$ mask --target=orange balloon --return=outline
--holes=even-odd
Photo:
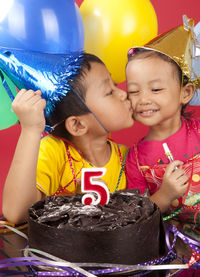
[[[85,50],[96,55],[101,58],[108,68],[112,75],[113,80],[118,83],[119,83],[125,80],[125,68],[127,61],[127,53],[128,49],[134,46],[142,46],[152,39],[157,35],[158,27],[156,14],[154,8],[149,0],[84,0],[80,8],[84,24],[85,36]]]

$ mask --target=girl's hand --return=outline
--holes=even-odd
[[[170,163],[167,167],[164,175],[162,184],[160,189],[160,193],[164,194],[162,195],[169,201],[170,205],[172,201],[184,195],[187,189],[188,183],[188,178],[182,166],[183,163],[180,161],[175,161]]]
[[[45,100],[41,98],[41,91],[37,91],[29,90],[22,89],[16,96],[12,104],[13,111],[15,112],[21,124],[22,129],[29,129],[33,131],[41,132],[44,130],[45,126],[44,109],[46,105],[46,101]]]

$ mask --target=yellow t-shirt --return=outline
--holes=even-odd
[[[43,192],[47,195],[64,195],[68,194],[81,193],[80,187],[75,185],[73,179],[73,175],[72,171],[68,157],[65,143],[60,139],[55,138],[50,135],[45,137],[41,141],[38,161],[37,170],[37,188]],[[109,140],[108,141],[111,146],[111,156],[109,162],[104,166],[107,170],[105,175],[101,178],[105,181],[108,186],[110,192],[114,192],[117,185],[121,167],[120,154],[122,162],[123,161],[125,154],[128,150],[126,146],[119,145],[119,149],[117,144]],[[72,165],[76,178],[81,178],[81,169],[94,167],[84,160],[84,159],[74,147],[68,144],[68,148],[70,153]],[[125,172],[123,171],[118,188],[119,189],[126,189],[126,179]]]

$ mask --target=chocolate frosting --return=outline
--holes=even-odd
[[[123,227],[130,224],[144,220],[151,216],[156,209],[155,204],[146,197],[141,196],[138,190],[127,191],[122,191],[111,194],[109,204],[104,206],[83,205],[81,202],[82,195],[80,194],[69,196],[48,197],[44,202],[39,202],[38,205],[30,208],[30,215],[36,222],[50,226],[53,226],[59,228],[74,228],[89,231],[93,230],[98,231],[112,230]]]

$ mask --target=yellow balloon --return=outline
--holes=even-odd
[[[85,36],[85,51],[92,53],[101,58],[108,68],[112,75],[113,80],[118,83],[119,83],[125,80],[125,68],[127,61],[127,53],[128,49],[134,46],[141,46],[147,43],[157,35],[158,27],[156,14],[154,8],[149,0],[84,0],[80,8],[84,24]]]

